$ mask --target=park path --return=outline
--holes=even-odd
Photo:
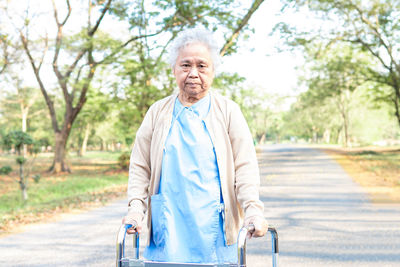
[[[278,230],[280,245],[279,266],[400,266],[400,205],[383,205],[371,204],[367,196],[361,188],[353,182],[338,164],[321,151],[311,148],[276,145],[263,147],[259,157],[261,177],[261,187],[260,196],[266,207],[265,215]],[[116,233],[125,212],[125,201],[117,201],[106,206],[78,214],[68,216],[56,222],[29,226],[25,232],[0,238],[0,266],[114,266]],[[270,242],[268,237],[248,241],[248,267],[270,266]]]
[[[341,167],[326,154],[319,150],[303,147],[294,147],[278,145],[263,148],[260,158],[261,180],[262,178],[261,197],[265,204],[266,210],[265,215],[279,232],[280,250],[279,262],[281,266],[400,266],[400,205],[383,205],[371,204],[366,194],[361,187],[354,183]],[[260,240],[248,243],[248,250],[254,254],[249,256],[252,266],[264,266],[259,263],[265,260],[260,256],[265,250],[265,244]]]

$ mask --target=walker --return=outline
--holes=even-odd
[[[126,231],[133,226],[131,225],[122,225],[119,230],[117,238],[116,251],[116,267],[208,267],[246,267],[246,241],[247,233],[254,231],[254,226],[250,225],[247,227],[243,227],[239,232],[237,240],[238,248],[238,263],[211,264],[189,263],[156,262],[152,261],[140,260],[139,257],[139,234],[135,233],[134,238],[133,246],[135,250],[135,258],[129,258],[125,257],[125,243]],[[271,234],[272,244],[272,266],[277,267],[277,262],[279,250],[278,247],[278,236],[277,232],[275,228],[270,227],[268,230]]]

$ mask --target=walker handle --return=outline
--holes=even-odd
[[[130,228],[136,228],[136,225],[128,224],[124,225],[123,223],[120,228],[117,236],[116,249],[116,267],[122,267],[122,265],[121,261],[125,256],[125,239],[127,231]],[[135,259],[139,259],[139,235],[137,232],[134,234],[133,247],[135,251],[134,257],[135,255]]]
[[[250,233],[254,232],[255,228],[253,224],[250,224],[246,226],[241,228],[239,232],[237,241],[238,249],[238,267],[241,267],[246,266],[246,244],[247,234]],[[279,252],[278,241],[278,235],[276,229],[272,227],[269,227],[267,231],[271,233],[272,243],[272,248],[273,252],[272,255],[272,259],[273,267],[277,267],[277,260]]]

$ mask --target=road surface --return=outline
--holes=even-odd
[[[262,185],[260,196],[265,205],[265,217],[278,229],[280,246],[279,266],[400,266],[400,204],[383,205],[371,204],[366,194],[361,187],[354,183],[338,164],[321,151],[312,148],[275,145],[262,148],[259,158]],[[121,200],[91,211],[66,216],[58,222],[28,226],[24,232],[0,238],[0,266],[114,266],[116,234],[122,217],[125,213],[125,201]],[[248,240],[248,267],[271,266],[270,247],[270,237]]]

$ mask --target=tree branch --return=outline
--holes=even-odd
[[[37,66],[36,68],[35,62],[32,56],[28,46],[28,41],[21,31],[20,32],[20,38],[22,42],[24,50],[29,60],[35,75],[35,77],[38,83],[47,105],[48,106],[52,122],[52,126],[54,131],[59,131],[56,115],[56,113],[53,102],[48,95],[44,85],[39,74],[39,70],[40,70]]]
[[[88,34],[91,38],[97,30],[99,26],[107,11],[109,10],[112,0],[108,0],[107,4],[106,5],[102,11],[99,18],[98,19],[95,25],[92,29],[88,31]]]
[[[392,50],[390,45],[386,43],[382,36],[383,35],[379,32],[379,28],[378,28],[369,20],[365,17],[364,13],[358,6],[351,3],[351,4],[360,16],[362,22],[368,26],[373,32],[373,33],[379,40],[380,44],[382,44],[389,56],[391,61],[395,66],[395,67],[400,73],[400,65],[398,65],[393,56]]]
[[[52,0],[53,8],[54,12],[54,16],[57,26],[57,34],[56,38],[55,51],[53,59],[53,70],[56,75],[59,84],[63,92],[64,98],[67,104],[71,101],[70,97],[68,93],[67,84],[67,80],[66,78],[61,72],[58,65],[58,59],[61,48],[62,41],[63,37],[63,27],[66,23],[71,13],[71,7],[69,1],[70,0],[66,0],[66,1],[68,8],[68,12],[65,18],[61,24],[58,17],[58,10],[55,4],[54,0]]]
[[[66,84],[69,79],[72,73],[76,67],[79,62],[82,58],[89,50],[85,45],[80,52],[79,52],[75,58],[74,62],[69,66],[64,76],[65,82]],[[88,35],[89,37],[93,37],[94,34],[97,30],[100,25],[100,24],[106,13],[109,10],[112,0],[108,0],[108,1],[97,21],[95,26],[90,30],[88,30]]]
[[[240,32],[248,23],[248,22],[253,14],[259,7],[264,1],[265,0],[254,0],[254,1],[247,13],[240,22],[238,26],[233,32],[231,36],[229,37],[220,51],[220,56],[224,56],[228,49],[232,46],[234,42],[238,37]]]
[[[77,85],[79,81],[82,70],[84,66],[83,64],[79,69],[76,78],[75,76],[75,81],[72,92],[71,91],[71,95],[72,99],[74,99],[77,88]]]
[[[49,47],[48,44],[48,36],[46,32],[45,43],[45,48],[42,54],[42,56],[39,63],[38,69],[40,70],[44,60],[44,58],[47,52]]]
[[[0,43],[2,44],[3,56],[3,64],[0,69],[0,74],[4,72],[6,69],[9,63],[8,54],[8,47],[6,37],[0,34]]]
[[[93,64],[97,64],[96,65],[102,64],[112,57],[119,53],[121,49],[122,49],[132,42],[142,38],[151,37],[155,36],[163,32],[165,28],[165,27],[159,31],[151,34],[143,35],[136,36],[131,38],[121,45],[111,53],[103,58],[101,61],[98,61]]]

